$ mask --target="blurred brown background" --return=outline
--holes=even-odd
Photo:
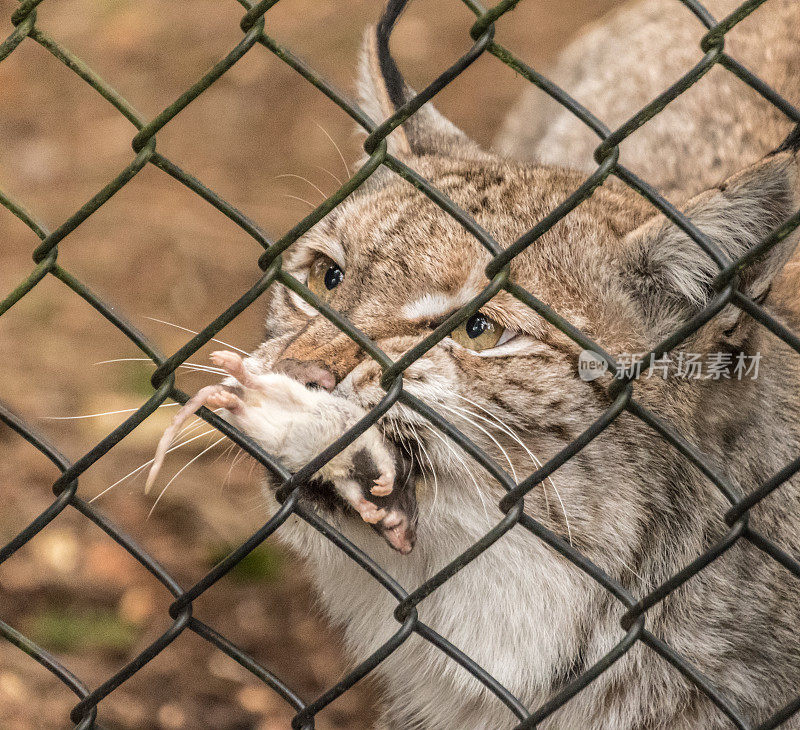
[[[358,157],[359,141],[347,115],[265,49],[258,46],[158,134],[158,149],[278,237],[299,219],[322,198],[314,186],[331,193],[346,170],[329,134],[350,164]],[[187,341],[189,334],[148,317],[196,329],[221,312],[257,279],[259,246],[222,215],[151,165],[60,244],[59,262],[127,315],[168,353]],[[90,522],[69,509],[0,568],[0,617],[50,650],[93,689],[167,628],[169,595],[145,570]],[[63,417],[136,408],[149,396],[152,366],[142,362],[95,363],[142,355],[125,337],[56,279],[47,278],[0,319],[0,398],[49,436],[70,458],[77,458],[124,419],[125,414],[68,420]],[[133,127],[99,95],[29,38],[0,65],[0,187],[53,229],[130,162]],[[38,8],[38,25],[83,59],[149,119],[170,103],[237,43],[242,9],[234,0],[46,0]],[[307,701],[334,683],[347,669],[337,637],[316,608],[301,565],[272,539],[194,604],[196,614],[272,669]],[[97,501],[106,514],[130,533],[186,588],[263,522],[255,472],[249,459],[234,461],[220,445],[182,472],[149,518],[153,498],[142,495],[143,476],[129,478]],[[196,728],[272,730],[289,727],[290,708],[238,665],[187,631],[169,648],[101,704],[100,719],[107,728]],[[268,12],[267,30],[341,88],[352,91],[361,32],[380,15],[380,0],[284,0]],[[419,89],[468,48],[471,15],[458,0],[417,0],[395,34],[396,57],[412,83]],[[0,643],[0,729],[63,728],[76,698],[43,668],[7,643]],[[498,23],[498,39],[539,68],[583,25],[606,11],[616,0],[528,0]],[[436,105],[476,139],[487,145],[525,82],[487,55],[441,94]],[[49,504],[56,470],[32,447],[0,425],[0,544],[9,540]],[[81,477],[80,494],[90,499],[150,458],[171,408],[151,418]],[[32,270],[30,253],[38,241],[25,226],[0,207],[0,298]],[[318,728],[371,728],[380,688],[366,680],[319,715]],[[263,305],[256,304],[219,335],[245,350],[258,344]],[[210,443],[210,435],[177,452],[166,464],[170,476]],[[0,0],[1,37],[9,35],[15,2]],[[185,373],[178,385],[191,392],[210,380],[203,373]]]

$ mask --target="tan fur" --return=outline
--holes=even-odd
[[[699,81],[621,144],[621,161],[677,203],[721,181],[774,149],[791,130],[793,124],[778,110],[723,67],[715,66]],[[621,125],[704,58],[699,43],[707,28],[678,0],[645,0],[629,3],[598,22],[566,49],[549,76],[613,130]],[[522,97],[496,142],[499,149],[514,158],[593,169],[592,152],[601,141],[590,129],[542,92],[532,87]],[[800,98],[800,57],[797,46],[800,35],[800,4],[793,0],[769,0],[725,36],[725,51],[791,101]],[[741,5],[740,0],[709,0],[703,4],[719,20]]]

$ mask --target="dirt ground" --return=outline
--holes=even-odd
[[[359,142],[349,117],[269,52],[258,47],[158,134],[158,149],[246,213],[277,238],[307,212],[307,204],[334,190],[346,170],[333,139],[349,163],[357,159]],[[190,335],[157,319],[196,329],[224,310],[257,279],[259,246],[203,201],[151,165],[59,245],[60,264],[125,313],[165,352],[174,352]],[[46,647],[90,687],[97,686],[167,628],[169,595],[136,561],[71,508],[0,567],[0,618]],[[0,399],[51,438],[70,458],[78,458],[122,420],[125,414],[71,420],[67,417],[137,408],[149,395],[151,366],[138,361],[101,362],[142,356],[126,338],[58,280],[47,278],[0,319]],[[130,162],[133,128],[119,113],[36,43],[27,39],[0,66],[0,189],[20,201],[52,230]],[[81,57],[150,119],[237,44],[242,7],[231,0],[194,0],[178,4],[154,0],[46,0],[38,8],[38,26]],[[302,565],[272,539],[195,603],[195,614],[252,654],[308,701],[332,685],[347,669],[337,634],[318,612]],[[196,460],[176,479],[150,517],[153,498],[143,495],[141,474],[122,482],[95,503],[157,558],[184,587],[190,585],[264,521],[253,463],[223,454],[224,443]],[[275,693],[196,636],[189,632],[100,704],[103,726],[122,730],[195,728],[271,730],[290,727],[291,710]],[[340,87],[351,91],[361,33],[380,14],[380,0],[283,0],[268,13],[267,30]],[[458,0],[417,0],[397,31],[395,46],[398,63],[418,89],[469,47],[470,14]],[[0,729],[66,728],[75,697],[39,665],[9,644],[0,644]],[[498,23],[498,38],[539,68],[577,29],[615,4],[614,0],[528,0]],[[487,145],[525,83],[492,57],[485,57],[442,93],[437,105],[476,139]],[[0,545],[15,535],[49,504],[56,471],[35,449],[0,425]],[[78,493],[92,499],[149,458],[168,416],[161,410],[82,476]],[[0,298],[30,273],[34,235],[0,207]],[[370,728],[379,704],[380,688],[367,679],[318,716],[319,730]],[[258,344],[263,305],[255,304],[219,336],[246,350]],[[167,463],[173,475],[210,442],[204,436]],[[210,381],[201,373],[185,373],[178,384],[190,392]],[[4,39],[16,3],[0,0]]]

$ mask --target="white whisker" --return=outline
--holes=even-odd
[[[152,317],[145,317],[146,319],[176,328],[191,333],[197,336],[198,332],[174,323]],[[215,338],[211,338],[211,341],[225,346],[246,356],[249,356],[249,353],[228,343]]]
[[[480,500],[487,521],[489,521],[489,516],[486,501],[470,466],[467,462],[464,454],[456,450],[448,437],[442,434],[432,425],[427,427],[441,440],[463,470],[471,480],[475,488],[476,493]]]
[[[293,195],[287,194],[283,194],[283,197],[296,200],[304,203],[309,206],[312,210],[316,210],[317,206],[305,199],[301,197]]]
[[[449,406],[439,403],[440,407],[449,410],[462,418],[466,421],[480,430],[489,437],[502,453],[510,468],[514,481],[517,482],[518,480],[515,469],[508,454],[496,438],[487,430],[468,417],[467,413],[475,417],[480,417],[473,412],[456,406]]]
[[[563,516],[564,514],[565,524],[567,531],[568,540],[571,546],[573,543],[571,530],[564,503],[558,490],[551,478],[550,482],[552,485],[562,510]]]
[[[139,410],[139,408],[129,408],[99,413],[74,416],[63,416],[59,417],[51,416],[44,416],[38,417],[42,420],[73,420],[93,418],[132,412]],[[173,407],[179,405],[179,403],[160,404],[157,408]]]
[[[231,442],[231,444],[222,451],[215,459],[212,463],[216,463],[230,454],[233,449],[236,445],[235,442]]]
[[[619,563],[627,570],[636,577],[642,582],[643,586],[647,586],[647,581],[645,581],[643,577],[627,565],[625,562],[618,558]]]
[[[424,479],[428,479],[426,477],[425,466],[421,459],[422,458],[418,458],[421,474]],[[396,434],[401,441],[405,439],[396,427]],[[408,425],[414,433],[416,440],[419,441],[418,436],[414,430],[413,426],[409,423]],[[412,451],[412,464],[414,455]]]
[[[447,460],[444,468],[448,471],[452,471],[453,460],[452,449],[448,446],[447,441],[435,428],[429,424],[423,424],[425,428],[433,433],[438,439],[442,441],[445,446],[448,447],[446,453]]]
[[[200,365],[192,363],[187,364],[182,365],[178,366],[195,372],[204,372],[221,375],[228,375],[224,370],[210,366]]]
[[[471,400],[461,395],[455,394],[460,398],[482,410],[490,416],[510,435],[518,442],[527,453],[531,460],[537,468],[541,468],[542,464],[541,460],[531,452],[509,425],[505,423],[490,411]],[[572,545],[572,540],[571,529],[564,503],[557,488],[552,476],[548,476],[547,479],[542,481],[542,489],[545,500],[545,508],[549,513],[549,501],[546,488],[546,482],[549,481],[556,495],[561,507],[570,544]],[[480,417],[477,413],[472,415]]]
[[[298,179],[307,183],[312,187],[318,192],[319,192],[323,199],[324,202],[328,197],[321,188],[320,188],[311,181],[304,177],[296,174],[286,173],[278,175],[273,178],[275,180],[281,179],[290,178]]]
[[[438,495],[438,490],[439,486],[438,481],[438,477],[432,460],[427,450],[424,445],[423,441],[419,436],[413,424],[409,423],[408,424],[414,434],[415,440],[425,458],[427,459],[433,479],[434,497],[431,508],[431,513],[435,507]],[[419,464],[422,464],[421,459]]]
[[[431,426],[427,426],[429,430],[441,440],[445,445],[448,449],[448,469],[450,466],[451,460],[450,453],[452,452],[452,448],[449,445],[446,440],[435,428]],[[436,504],[438,494],[438,490],[435,490],[430,512],[433,514]]]
[[[476,407],[485,413],[496,422],[500,429],[506,433],[522,447],[536,468],[542,467],[542,463],[538,458],[527,446],[516,433],[512,427],[500,419],[498,416],[474,401],[461,395],[456,393],[457,397]],[[549,515],[550,507],[549,498],[546,487],[545,481],[549,480],[557,494],[557,489],[552,481],[552,477],[548,477],[548,479],[542,482],[542,492],[545,502],[545,510]],[[487,423],[491,422],[487,419],[483,418],[478,414],[473,414],[477,417]],[[564,513],[565,523],[568,517]]]
[[[174,475],[161,491],[152,506],[148,514],[148,519],[152,516],[153,512],[170,485],[177,479],[179,475],[193,463],[228,437],[222,436],[216,441],[204,449],[194,457]]]
[[[101,361],[99,361],[92,363],[93,366],[98,365],[114,363],[123,362],[149,362],[154,365],[156,364],[151,358],[143,357],[139,357],[135,358],[131,357],[132,358],[119,358]]]
[[[339,146],[332,137],[322,125],[317,122],[314,122],[328,138],[331,142],[339,155],[344,166],[348,179],[352,177],[349,167],[343,154]]]
[[[154,462],[154,458],[136,468],[89,500],[90,504],[130,477],[138,473]],[[174,445],[169,449],[167,453],[175,450],[213,432],[216,429],[210,429],[210,430]]]
[[[245,456],[250,456],[243,449],[239,448],[239,451],[233,455],[230,465],[222,484],[222,489],[224,489],[230,478],[233,470],[236,464]],[[260,499],[259,500],[259,504],[261,504]]]
[[[205,425],[209,425],[201,418],[196,418],[195,420],[185,426],[176,436],[176,440],[184,436],[184,437],[194,432]]]
[[[177,366],[180,368],[203,370],[223,375],[227,375],[226,371],[220,368],[203,364],[190,362],[188,361]],[[119,358],[96,362],[92,365],[98,365],[123,362],[150,362],[156,364],[149,358],[143,357],[141,358]]]
[[[336,175],[326,168],[319,165],[315,165],[313,166],[329,175],[338,185],[340,187],[344,184]]]

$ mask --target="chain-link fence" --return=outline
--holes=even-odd
[[[494,41],[495,26],[520,0],[503,0],[487,11],[473,0],[462,0],[477,18],[471,29],[472,48],[390,118],[376,122],[264,29],[275,0],[240,1],[246,11],[240,22],[243,37],[225,57],[152,120],[141,118],[124,98],[75,55],[37,25],[37,0],[24,0],[12,15],[13,31],[0,46],[0,62],[24,43],[37,42],[97,92],[139,131],[132,140],[134,157],[121,172],[52,232],[22,205],[0,191],[0,202],[41,240],[33,251],[34,269],[0,304],[1,316],[49,275],[59,279],[134,343],[158,367],[152,377],[154,392],[140,408],[74,463],[24,420],[0,404],[0,418],[59,468],[52,503],[0,551],[1,564],[69,508],[83,514],[143,565],[174,599],[169,610],[172,625],[141,653],[93,690],[52,655],[7,623],[0,621],[0,634],[51,672],[79,697],[70,718],[77,728],[94,728],[101,701],[168,647],[182,632],[190,630],[231,657],[278,694],[296,711],[293,728],[313,728],[315,715],[369,673],[414,634],[437,647],[493,693],[519,720],[518,728],[533,728],[572,698],[639,642],[657,652],[725,714],[734,728],[754,727],[735,705],[680,654],[647,630],[647,612],[738,542],[744,539],[800,578],[800,562],[748,524],[748,512],[800,469],[799,458],[741,498],[706,456],[637,401],[634,376],[615,378],[609,390],[611,405],[582,434],[524,480],[516,482],[480,448],[433,409],[403,390],[403,372],[502,289],[515,296],[583,348],[599,353],[615,374],[618,367],[613,357],[533,294],[509,279],[510,262],[590,195],[612,175],[648,200],[716,262],[715,294],[708,305],[644,357],[662,357],[729,305],[737,306],[800,353],[800,340],[736,287],[739,273],[755,259],[789,235],[800,223],[800,211],[738,260],[730,261],[715,244],[649,185],[619,163],[619,144],[717,65],[734,74],[797,124],[800,112],[725,51],[725,34],[767,0],[750,0],[720,22],[695,0],[674,0],[688,8],[707,29],[698,52],[699,62],[687,73],[613,132],[567,93]],[[281,482],[279,512],[193,586],[186,590],[131,538],[80,496],[79,477],[167,400],[186,402],[189,396],[175,387],[175,370],[274,285],[292,289],[352,339],[382,367],[385,398],[364,419],[295,474],[211,411],[199,412],[205,420],[255,458]],[[156,150],[158,132],[258,45],[267,49],[345,111],[366,133],[367,161],[345,184],[276,242],[269,239],[258,224]],[[504,249],[466,213],[412,169],[387,152],[386,136],[486,53],[498,59],[497,71],[515,72],[546,93],[590,128],[599,137],[595,171],[562,203],[514,243]],[[281,267],[281,254],[383,166],[403,177],[467,230],[491,255],[483,291],[396,361]],[[125,318],[59,263],[58,245],[148,165],[155,165],[226,216],[263,247],[258,281],[233,304],[171,355],[165,356]],[[508,492],[499,504],[504,516],[485,536],[410,594],[365,554],[299,500],[303,482],[399,402],[419,413],[481,465]],[[699,469],[730,502],[724,537],[646,596],[635,597],[569,543],[523,512],[523,497],[573,457],[625,412],[639,418]],[[510,530],[528,530],[600,584],[624,609],[621,641],[602,659],[568,683],[541,708],[527,707],[484,669],[418,618],[417,605]],[[344,552],[395,598],[397,630],[385,644],[319,697],[305,700],[216,629],[192,616],[193,602],[269,536],[282,528],[291,515],[299,516]],[[800,709],[800,695],[757,727],[775,728]]]

